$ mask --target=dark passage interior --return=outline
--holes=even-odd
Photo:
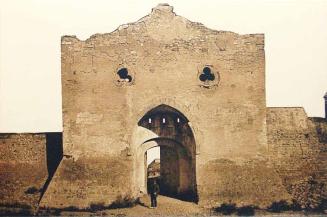
[[[176,151],[172,148],[167,147],[163,146],[160,150],[160,156],[163,163],[160,169],[161,179],[159,180],[159,184],[161,187],[161,193],[162,195],[171,196],[173,197],[179,193],[179,176],[180,172],[179,170],[178,155]]]
[[[160,194],[171,197],[188,201],[197,202],[197,198],[195,166],[195,144],[192,131],[185,116],[173,108],[166,105],[161,105],[150,111],[140,120],[139,125],[148,129],[155,133],[158,137],[151,140],[157,144],[157,158],[145,164],[148,165],[147,170],[147,186],[150,186],[154,179],[156,179],[160,187]],[[145,159],[151,158],[149,149],[145,154]]]

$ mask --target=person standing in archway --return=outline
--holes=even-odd
[[[159,186],[156,180],[154,179],[152,184],[149,189],[150,196],[151,200],[151,207],[149,208],[156,208],[157,206],[157,197],[160,190]]]

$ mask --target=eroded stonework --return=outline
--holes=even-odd
[[[149,148],[157,146],[163,147],[161,153],[161,167],[164,172],[174,167],[174,176],[168,174],[165,185],[176,194],[193,196],[193,202],[213,206],[226,202],[234,202],[241,205],[253,205],[265,207],[277,201],[284,200],[290,201],[296,197],[293,186],[305,177],[316,175],[322,183],[326,183],[326,169],[320,163],[327,164],[323,150],[326,144],[326,121],[309,119],[302,108],[266,108],[265,89],[265,67],[264,34],[241,35],[231,32],[211,30],[198,23],[192,22],[175,14],[170,5],[158,5],[149,15],[134,23],[121,26],[110,34],[97,34],[84,41],[80,40],[74,36],[63,36],[61,41],[63,114],[63,158],[43,189],[39,206],[61,208],[72,206],[83,208],[97,203],[110,204],[119,197],[126,196],[138,197],[146,192],[146,169],[144,165],[145,153]],[[5,143],[2,147],[9,150]],[[3,163],[10,162],[4,158]],[[8,195],[1,200],[6,201]]]

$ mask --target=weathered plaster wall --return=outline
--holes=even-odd
[[[269,152],[275,162],[280,174],[282,174],[285,178],[283,179],[290,181],[293,179],[297,180],[303,176],[303,173],[307,173],[316,169],[313,157],[317,155],[319,143],[315,128],[309,120],[303,108],[268,108],[267,117],[267,125]]]
[[[65,133],[64,138],[65,153],[80,156],[98,155],[98,150],[102,150],[101,154],[114,154],[126,148],[131,148],[130,139],[137,122],[149,109],[161,104],[167,104],[181,111],[191,122],[199,141],[199,151],[208,157],[204,162],[219,155],[224,156],[252,156],[254,151],[263,151],[266,147],[265,134],[265,96],[263,35],[240,35],[229,32],[213,31],[199,24],[191,22],[172,13],[170,6],[155,8],[151,14],[136,23],[121,27],[117,30],[109,34],[98,34],[85,41],[81,41],[73,37],[62,37],[62,61],[64,124]],[[205,64],[209,64],[220,73],[220,82],[217,87],[209,89],[200,87],[198,76]],[[117,68],[125,66],[134,79],[130,85],[118,84]]]
[[[266,108],[265,97],[265,77],[264,36],[260,34],[241,35],[229,32],[211,30],[198,23],[191,22],[175,14],[170,6],[158,5],[149,15],[134,23],[121,26],[110,34],[95,34],[84,42],[73,36],[64,36],[61,41],[62,55],[63,120],[64,124],[63,143],[63,156],[61,147],[45,145],[45,134],[25,135],[3,135],[1,139],[2,143],[0,181],[9,191],[3,190],[0,195],[5,202],[25,202],[35,205],[39,192],[32,196],[26,196],[21,189],[35,186],[38,190],[47,178],[46,168],[50,174],[45,184],[46,191],[42,198],[40,206],[53,207],[86,207],[94,203],[110,204],[118,197],[127,195],[138,196],[141,189],[145,189],[145,178],[146,172],[144,154],[148,148],[158,145],[151,139],[163,136],[180,142],[192,155],[192,165],[187,166],[196,173],[191,179],[198,194],[199,202],[204,204],[215,205],[225,202],[233,202],[239,205],[252,205],[265,206],[280,200],[290,200],[294,192],[291,187],[304,177],[317,176],[321,182],[326,182],[326,122],[316,119],[308,119],[302,108]],[[181,136],[176,127],[170,129],[174,135],[159,135],[158,131],[137,124],[152,109],[160,105],[167,105],[187,121],[183,124],[191,129]],[[204,67],[209,67],[215,78],[212,82],[203,82],[199,79]],[[188,160],[183,160],[178,169],[186,168]],[[191,173],[186,172],[178,181],[187,185],[183,179]],[[50,150],[55,151],[57,157],[51,158]],[[118,76],[118,71],[125,75],[125,80]],[[46,150],[48,155],[47,168],[45,158]],[[168,122],[173,120],[176,116],[167,118]],[[33,171],[26,176],[25,170]],[[128,71],[119,71],[125,67]]]
[[[323,119],[308,119],[302,108],[266,108],[265,95],[265,71],[264,38],[262,34],[241,35],[231,32],[215,31],[176,15],[170,6],[160,4],[147,16],[134,23],[121,26],[112,33],[94,35],[83,42],[74,36],[64,36],[61,41],[63,112],[63,148],[46,142],[45,134],[3,134],[0,138],[0,186],[0,203],[25,203],[35,206],[41,195],[40,190],[44,184],[44,193],[40,205],[48,207],[86,207],[94,203],[110,204],[118,197],[127,195],[138,196],[141,189],[145,189],[145,178],[146,172],[144,154],[147,149],[159,145],[152,139],[162,136],[179,141],[192,155],[192,166],[184,158],[178,169],[189,168],[196,171],[189,180],[195,183],[200,203],[214,205],[230,202],[240,205],[252,205],[265,206],[280,200],[291,200],[294,195],[294,185],[306,177],[315,176],[319,182],[326,183],[326,157],[327,125]],[[168,105],[188,120],[183,125],[191,128],[185,133],[178,133],[179,128],[171,127],[172,135],[159,135],[158,131],[137,124],[147,112],[160,105]],[[203,68],[208,66],[215,77],[213,81],[203,83],[200,79]],[[184,180],[191,175],[184,169],[184,174],[171,183],[184,183],[184,187],[191,186]],[[125,67],[129,73],[121,78],[117,73]],[[34,194],[23,193],[32,187],[37,190]],[[61,135],[55,139],[61,143]],[[168,123],[174,119],[167,118]]]
[[[48,176],[46,160],[46,134],[0,134],[0,201],[0,205],[8,205],[17,203],[24,205],[28,205],[32,207],[36,207],[42,191],[43,186]]]
[[[327,118],[309,118],[309,119],[314,125],[315,126],[318,137],[320,143],[319,148],[319,152],[317,160],[318,166],[319,175],[318,178],[319,178],[321,182],[325,183],[326,191],[326,195],[327,193]]]
[[[326,153],[326,144],[323,143],[325,138],[326,128],[326,123],[324,120],[312,118],[308,118],[303,108],[267,108],[267,128],[268,142],[270,158],[273,163],[275,168],[282,179],[285,186],[288,191],[297,202],[304,204],[308,193],[304,191],[307,189],[299,189],[299,185],[308,184],[309,180],[312,179],[326,186],[326,171],[327,162]],[[310,194],[322,194],[323,191],[319,192],[312,192],[316,189],[312,189]],[[320,197],[325,195],[312,195],[315,197]]]
[[[112,186],[107,183],[100,188],[94,175],[90,172],[81,173],[85,177],[77,179],[72,183],[63,176],[65,170],[72,165],[79,167],[96,158],[97,162],[89,166],[90,170],[98,164],[104,166],[101,171],[109,171],[111,159],[118,159],[116,164],[121,164],[119,179],[124,179],[125,186],[120,193],[135,192],[138,186],[134,186],[130,170],[125,168],[132,168],[132,162],[128,159],[132,158],[138,145],[131,140],[138,122],[147,111],[161,104],[166,104],[182,112],[191,122],[196,139],[197,157],[197,170],[201,171],[210,161],[219,158],[226,158],[238,161],[255,157],[265,152],[267,148],[266,142],[265,109],[264,38],[262,34],[240,35],[230,32],[216,31],[209,29],[198,23],[194,23],[174,14],[171,7],[161,5],[153,9],[152,13],[135,23],[121,26],[114,32],[107,34],[95,34],[84,42],[72,36],[62,37],[62,77],[63,97],[64,153],[72,158],[64,160],[54,178],[55,182],[47,193],[70,205],[81,205],[77,200],[83,200],[83,205],[94,200],[87,192],[110,192],[117,196],[116,187],[121,184],[117,182]],[[212,70],[218,73],[213,88],[203,88],[199,77],[205,65],[211,65]],[[132,79],[131,83],[121,81],[116,72],[122,67],[126,67]],[[76,193],[83,190],[85,197],[76,197]],[[216,184],[213,179],[206,187],[211,188]],[[199,190],[203,184],[201,177],[198,177]],[[49,206],[59,204],[52,204],[51,200],[46,200]],[[110,173],[105,172],[110,180]],[[105,198],[111,198],[108,194]]]
[[[239,162],[260,156],[267,151],[265,117],[265,81],[264,38],[262,34],[240,35],[230,32],[216,31],[209,29],[198,23],[194,23],[174,14],[171,6],[159,5],[147,16],[135,23],[121,26],[114,32],[107,34],[95,34],[84,42],[72,36],[62,37],[62,70],[64,137],[64,154],[71,156],[71,160],[64,160],[61,165],[48,194],[53,194],[64,203],[72,205],[82,205],[76,200],[83,200],[84,205],[92,202],[92,197],[75,197],[74,188],[84,192],[105,192],[96,183],[96,178],[86,171],[82,180],[88,180],[89,185],[84,181],[77,184],[61,181],[65,180],[64,171],[70,164],[79,165],[94,158],[98,159],[97,164],[105,164],[110,168],[110,159],[118,158],[122,165],[119,177],[125,180],[125,188],[119,193],[138,192],[131,175],[131,171],[123,168],[132,168],[131,158],[137,161],[133,156],[140,144],[135,144],[132,138],[138,122],[147,111],[161,104],[166,104],[180,111],[190,120],[196,138],[197,172],[209,166],[210,162],[218,158],[227,158]],[[204,88],[198,77],[206,65],[210,65],[216,77],[211,88]],[[204,187],[211,189],[216,185],[215,179],[203,186],[202,173],[196,173],[200,199],[206,197]],[[132,79],[130,83],[121,81],[116,72],[122,67],[126,67]],[[121,184],[116,181],[114,186],[102,185],[105,190],[115,195],[119,194],[114,189]],[[59,204],[51,204],[51,200],[46,200],[49,206]]]
[[[318,136],[320,143],[322,143],[327,144],[327,116],[326,118],[312,117],[314,118],[309,118],[315,125]]]
[[[122,174],[128,174],[130,171],[130,167],[131,162],[122,158],[113,156],[109,158],[105,158],[101,157],[73,159],[64,157],[60,164],[60,165],[47,190],[41,201],[40,206],[43,207],[67,207],[71,206],[82,207],[87,207],[92,204],[102,203],[100,202],[109,203],[116,200],[118,195],[122,195],[122,192],[127,192],[129,188],[130,176],[122,176]]]
[[[198,174],[202,178],[201,182],[203,186],[211,186],[209,187],[202,187],[202,191],[205,196],[204,206],[214,207],[218,204],[227,203],[234,203],[238,206],[254,205],[262,208],[266,208],[274,202],[282,200],[290,201],[290,196],[283,185],[282,181],[268,160],[264,157],[256,159],[249,159],[243,162],[221,158],[216,160],[211,161],[203,167],[201,169]],[[211,185],[213,181],[215,185]]]

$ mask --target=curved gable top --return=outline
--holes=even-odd
[[[95,40],[98,38],[113,36],[123,36],[139,34],[148,36],[158,41],[170,41],[176,39],[190,40],[195,39],[205,40],[210,37],[214,37],[218,35],[228,35],[232,38],[236,38],[241,35],[236,33],[228,31],[219,31],[210,29],[206,27],[202,24],[197,22],[193,22],[181,16],[175,14],[173,7],[167,4],[160,4],[153,8],[150,14],[146,16],[135,22],[121,25],[117,29],[110,33],[100,34],[96,34],[92,35],[89,39],[85,40],[87,42]],[[76,36],[62,36],[62,43],[65,44],[65,42],[73,40],[80,41]],[[263,34],[257,34],[261,37],[263,37]],[[253,37],[253,34],[249,35]]]

